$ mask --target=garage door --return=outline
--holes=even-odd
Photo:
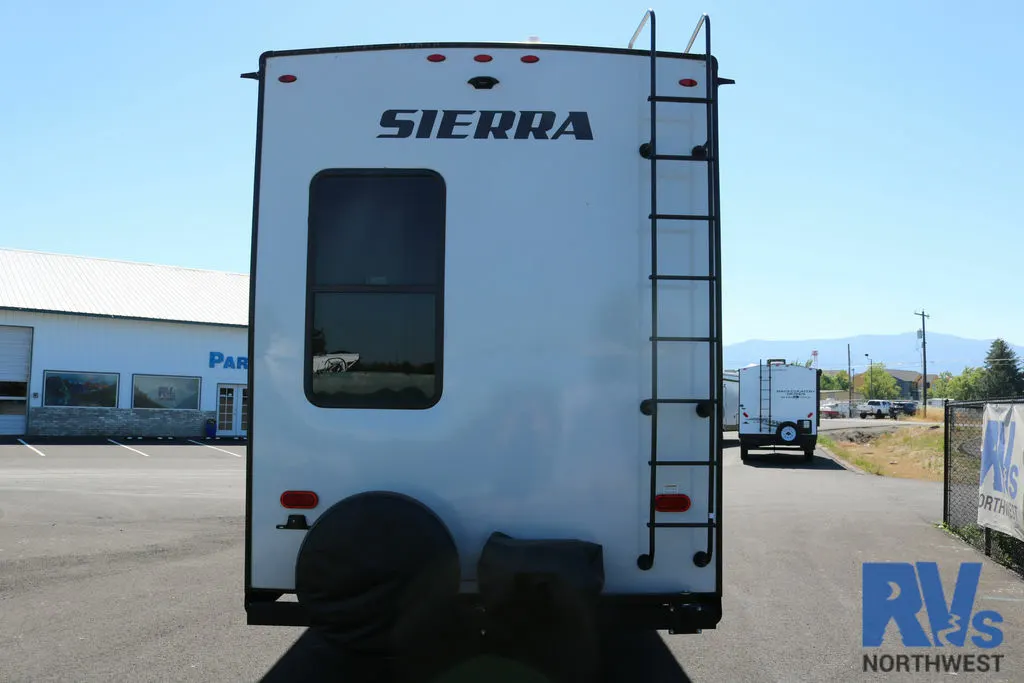
[[[0,435],[21,435],[25,433],[28,402],[28,392],[33,329],[28,327],[0,326]]]

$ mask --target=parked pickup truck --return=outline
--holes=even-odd
[[[877,419],[883,419],[886,417],[896,418],[894,407],[891,401],[885,400],[872,399],[864,403],[858,404],[857,411],[861,419],[865,419],[868,415],[872,415]]]

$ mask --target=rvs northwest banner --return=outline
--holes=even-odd
[[[1024,541],[1024,509],[1021,504],[1021,486],[1020,475],[1024,467],[1024,405],[986,404],[984,414],[979,492],[978,524],[1020,539]]]

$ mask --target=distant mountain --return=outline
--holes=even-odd
[[[775,341],[753,340],[723,346],[724,369],[735,369],[772,358],[783,358],[789,361],[803,362],[810,359],[813,349],[818,351],[818,367],[822,369],[847,369],[847,344],[850,344],[850,358],[855,371],[862,371],[867,365],[866,353],[874,363],[883,363],[889,368],[921,371],[921,347],[916,331],[892,335],[864,335],[840,339],[821,339],[801,341]],[[969,339],[943,333],[929,333],[927,338],[928,346],[928,374],[946,371],[958,374],[967,366],[982,366],[992,340]],[[1024,359],[1024,346],[1010,345],[1020,358]]]

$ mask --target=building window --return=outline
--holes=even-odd
[[[66,371],[44,371],[44,386],[43,405],[49,407],[92,407],[117,408],[119,380],[119,373],[93,373]]]
[[[133,375],[133,408],[154,409],[199,410],[200,406],[200,393],[201,381],[199,377],[152,375],[140,375]]]
[[[427,170],[383,169],[366,171],[332,170],[319,173],[310,185],[307,319],[305,384],[307,397],[316,406],[334,408],[427,409],[439,402],[442,390],[443,289],[445,210],[445,183],[439,174]]]
[[[15,381],[0,381],[0,416],[9,416],[14,415],[21,416],[26,414],[27,401],[28,395],[28,383]]]

